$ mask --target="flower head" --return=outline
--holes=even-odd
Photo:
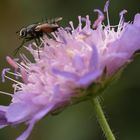
[[[79,25],[75,29],[71,20],[70,27],[64,28],[59,28],[57,32],[53,33],[54,39],[51,39],[44,35],[42,39],[41,38],[43,47],[39,47],[39,58],[38,55],[38,49],[32,48],[37,44],[31,44],[26,48],[32,55],[34,59],[34,62],[32,62],[23,54],[20,55],[22,59],[21,61],[13,59],[9,57],[6,58],[8,63],[16,70],[13,74],[9,68],[3,70],[2,74],[3,82],[7,78],[13,81],[14,94],[2,92],[1,93],[9,95],[13,98],[9,106],[0,106],[0,128],[4,127],[8,125],[16,125],[20,123],[24,122],[29,125],[27,129],[17,140],[25,140],[29,135],[36,122],[46,115],[53,111],[66,105],[71,103],[72,98],[76,97],[87,96],[82,94],[79,89],[86,89],[90,86],[94,84],[99,82],[104,74],[104,70],[106,69],[106,74],[109,78],[116,72],[125,64],[130,60],[132,56],[136,51],[140,49],[140,14],[136,14],[135,18],[133,23],[124,22],[123,14],[127,12],[124,9],[120,14],[120,23],[116,26],[111,26],[109,22],[108,11],[108,2],[105,7],[105,11],[107,14],[108,24],[106,27],[103,23],[104,18],[104,14],[100,10],[96,9],[94,11],[98,13],[98,17],[96,21],[92,24],[90,20],[88,15],[84,18],[80,16],[78,17],[79,21]],[[15,79],[10,78],[7,74],[15,75]],[[82,22],[85,22],[85,26],[82,28]],[[18,81],[17,78],[22,79]]]

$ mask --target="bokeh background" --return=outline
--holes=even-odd
[[[80,15],[84,16],[88,14],[92,21],[96,18],[96,14],[92,13],[94,8],[98,8],[103,9],[104,4],[106,0],[0,0],[0,72],[4,67],[8,67],[5,60],[5,55],[12,55],[15,48],[19,46],[21,42],[16,34],[16,32],[26,25],[38,22],[45,18],[49,18],[61,16],[63,17],[63,21],[61,23],[62,26],[67,26],[70,20],[74,21],[75,25],[77,24],[77,16]],[[140,140],[140,56],[137,56],[133,62],[126,68],[118,82],[112,84],[106,91],[102,96],[102,103],[109,122],[118,140]],[[52,116],[46,117],[39,122],[34,129],[34,130],[28,140],[105,140],[104,136],[96,120],[93,108],[90,102],[87,101],[68,108],[57,116]],[[109,8],[110,19],[112,24],[117,24],[119,19],[119,12],[123,9],[127,9],[129,13],[125,16],[127,21],[128,20],[132,21],[135,13],[140,12],[140,0],[111,0],[110,9]],[[26,126],[22,125],[14,128],[8,127],[0,130],[0,140],[13,140],[22,133]],[[10,92],[12,92],[11,82],[7,80],[4,84],[0,82],[0,90]],[[10,97],[0,94],[0,104],[4,105],[8,105],[10,101]]]

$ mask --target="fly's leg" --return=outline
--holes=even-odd
[[[14,56],[18,55],[17,54],[23,46],[27,41],[28,40],[24,39],[19,47],[17,47],[14,51]]]
[[[26,42],[28,42],[34,39],[32,38],[34,37],[29,37],[31,38],[24,38],[20,46],[15,49],[14,52],[14,56],[18,55],[17,54]]]
[[[46,33],[46,35],[50,38],[55,40],[55,37],[50,33]]]
[[[39,60],[40,58],[40,56],[39,47],[41,43],[40,38],[35,38],[34,40],[37,46],[38,56]]]

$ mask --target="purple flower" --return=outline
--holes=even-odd
[[[8,125],[17,125],[24,122],[28,125],[27,130],[16,140],[23,140],[27,139],[35,124],[40,119],[54,110],[63,106],[70,103],[72,98],[79,95],[77,88],[78,89],[87,89],[91,85],[99,81],[103,74],[105,68],[108,76],[111,76],[125,64],[130,61],[131,57],[136,51],[140,49],[140,14],[136,14],[135,18],[133,23],[125,22],[123,15],[127,10],[123,10],[120,14],[120,23],[116,26],[111,26],[109,22],[108,11],[108,5],[106,5],[105,12],[107,13],[108,25],[106,26],[102,23],[104,19],[104,14],[99,10],[95,8],[95,12],[98,12],[98,17],[96,21],[92,24],[88,16],[84,18],[80,16],[78,17],[79,21],[79,25],[74,29],[73,22],[70,22],[70,27],[64,28],[59,28],[57,32],[53,33],[55,39],[51,39],[44,35],[42,42],[43,47],[39,47],[39,53],[40,57],[38,57],[38,49],[34,49],[33,46],[38,47],[34,43],[25,48],[31,53],[34,59],[34,62],[32,62],[23,54],[20,55],[22,59],[21,62],[17,60],[7,57],[7,61],[15,70],[15,72],[11,72],[9,68],[3,70],[2,75],[3,82],[6,78],[13,81],[14,94],[4,93],[6,92],[0,92],[3,94],[11,95],[12,99],[10,106],[0,106],[0,128],[4,127]],[[15,75],[15,79],[12,79],[8,74]],[[82,22],[85,22],[85,26],[82,28]]]

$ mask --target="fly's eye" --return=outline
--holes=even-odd
[[[21,37],[25,37],[26,35],[26,29],[24,28],[22,29],[21,30],[19,36]]]

